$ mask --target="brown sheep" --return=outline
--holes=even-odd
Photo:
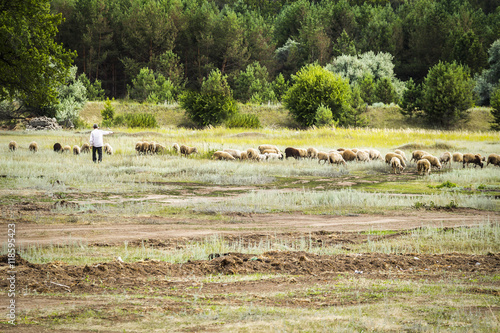
[[[67,145],[63,147],[63,153],[68,152],[68,154],[71,150],[71,146]]]
[[[246,151],[242,151],[241,154],[241,156],[240,160],[246,160],[248,159],[248,155]]]
[[[113,149],[109,143],[106,143],[103,148],[104,152],[105,152],[109,155],[112,155],[113,153]]]
[[[467,153],[463,155],[463,167],[464,169],[466,165],[466,163],[468,167],[470,163],[472,163],[476,166],[474,166],[475,168],[478,164],[482,169],[484,165],[482,162],[481,155],[479,154],[473,154]]]
[[[405,154],[402,150],[398,149],[396,149],[395,151],[394,149],[394,153],[398,154],[402,156],[405,162],[407,162],[407,159]]]
[[[275,145],[265,144],[263,145],[258,146],[258,150],[259,150],[261,154],[264,154],[264,151],[267,150],[270,152],[268,153],[275,153],[279,154],[280,152],[280,151]]]
[[[235,159],[230,153],[223,151],[215,151],[212,158],[214,159],[221,160],[235,160]]]
[[[345,168],[347,165],[344,159],[340,153],[338,152],[333,152],[328,155],[329,160],[330,164],[343,164]]]
[[[181,155],[185,155],[186,157],[191,154],[196,153],[198,153],[198,151],[196,147],[190,147],[185,145],[181,145],[180,147],[180,151]]]
[[[18,149],[18,145],[17,142],[13,141],[12,141],[10,142],[9,143],[9,149],[10,151],[14,151]]]
[[[31,142],[29,146],[29,150],[32,152],[37,152],[38,150],[38,146],[37,142],[33,141],[34,142]]]
[[[63,152],[63,148],[61,144],[59,143],[55,143],[53,146],[54,153],[55,152],[61,152],[61,153]]]
[[[247,151],[247,156],[249,160],[259,160],[259,154],[260,156],[259,150],[252,148],[248,148]]]
[[[462,163],[463,163],[463,154],[458,152],[454,153],[453,152],[452,158],[453,162]]]
[[[83,145],[82,143],[81,152],[82,153],[90,153],[90,145],[88,143],[84,143]]]
[[[140,141],[136,143],[135,148],[136,152],[139,154],[143,153],[142,152],[142,147],[143,143],[144,142]]]
[[[391,161],[390,159],[390,164],[395,174],[397,173],[401,173],[404,169],[405,168],[401,165],[401,161],[400,158],[396,157],[392,157]]]
[[[166,151],[166,147],[163,145],[158,143],[157,145],[156,143],[156,149],[155,153],[160,154],[164,153]]]
[[[412,155],[412,159],[411,157],[410,162],[413,160],[416,162],[422,158],[422,156],[426,155],[430,155],[426,152],[421,150],[415,150],[417,151],[413,151]]]
[[[442,166],[438,158],[432,155],[428,154],[429,155],[425,155],[420,159],[426,159],[430,162],[431,166],[436,168],[441,170]]]
[[[417,169],[418,173],[422,175],[425,173],[428,175],[430,173],[431,165],[428,159],[422,159],[418,161],[417,162]]]
[[[149,142],[143,141],[145,142],[142,142],[141,148],[141,152],[142,154],[146,154],[148,152],[149,146]]]
[[[312,158],[310,159],[314,158],[317,158],[318,156],[318,150],[316,148],[310,147],[307,150],[307,157]]]
[[[285,158],[287,159],[290,157],[294,157],[292,158],[298,159],[301,157],[300,152],[297,148],[289,147],[288,146],[285,150]]]
[[[361,162],[369,162],[370,160],[370,158],[369,153],[365,152],[366,151],[359,150],[356,154],[357,160]]]
[[[385,156],[385,162],[390,165],[391,164],[390,160],[391,161],[393,157],[396,157],[400,159],[400,162],[403,167],[406,168],[406,164],[402,156],[398,154],[394,153],[387,153]]]
[[[495,166],[499,166],[500,168],[500,155],[492,153],[492,154],[489,155],[487,161],[487,167],[490,163]]]
[[[240,150],[232,149],[227,149],[223,150],[223,151],[228,153],[232,155],[232,157],[236,159],[240,159],[241,161],[241,152]]]
[[[324,151],[319,151],[317,155],[318,160],[318,164],[320,164],[321,160],[322,162],[323,160],[325,165],[328,160],[329,162],[329,157],[330,153],[322,152]]]
[[[352,161],[356,160],[357,156],[356,155],[352,150],[348,149],[345,149],[341,154],[343,158],[346,162],[351,161]]]
[[[449,167],[451,167],[451,164],[452,156],[450,152],[445,152],[440,155],[439,160],[442,165],[445,166],[448,164]]]
[[[346,150],[345,148],[338,148],[337,150],[338,152],[342,152]]]
[[[73,148],[73,154],[75,155],[79,155],[81,151],[80,147],[78,145],[74,145]]]

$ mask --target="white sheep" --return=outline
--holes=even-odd
[[[360,150],[356,153],[357,160],[361,162],[369,162],[370,160],[369,152],[368,154],[366,151]]]
[[[261,154],[264,154],[264,150],[272,150],[273,153],[280,153],[280,150],[276,147],[278,146],[268,144],[264,144],[257,147]]]
[[[331,165],[332,164],[343,164],[345,168],[347,165],[341,154],[338,152],[333,152],[328,154],[328,159]]]
[[[311,158],[311,159],[313,158],[317,158],[318,154],[318,150],[316,148],[310,147],[307,150],[307,157]]]
[[[190,147],[185,145],[181,145],[180,147],[180,151],[181,155],[185,155],[186,157],[191,154],[196,153],[198,153],[198,151],[196,147]]]
[[[174,152],[178,153],[180,152],[180,148],[179,144],[175,143],[172,145],[172,148],[176,151]]]
[[[259,154],[260,156],[259,150],[257,150],[253,148],[249,148],[248,147],[247,152],[248,159],[253,160],[259,160]]]
[[[400,158],[396,157],[392,157],[391,161],[390,159],[390,164],[395,174],[397,173],[401,173],[404,169],[405,168],[401,165],[401,161]]]
[[[106,143],[103,148],[104,152],[105,152],[109,155],[112,155],[113,153],[113,149],[109,143]]]
[[[323,161],[325,165],[328,160],[329,162],[329,157],[330,153],[322,152],[324,151],[319,151],[317,155],[319,165],[321,161]]]
[[[438,158],[432,155],[428,154],[429,155],[425,155],[420,159],[426,159],[430,162],[431,166],[436,168],[441,170],[442,166]]]
[[[369,151],[369,155],[371,160],[379,159],[382,160],[381,154],[380,151],[374,149],[370,149]]]
[[[38,150],[38,146],[37,142],[33,141],[34,142],[31,142],[29,146],[29,150],[32,152],[37,152]]]
[[[63,153],[66,152],[68,152],[68,154],[71,150],[71,146],[67,145],[63,147]]]
[[[402,156],[405,162],[407,162],[407,159],[405,154],[402,150],[398,149],[394,150],[394,152]]]
[[[228,153],[232,155],[235,159],[237,159],[241,160],[241,152],[240,150],[232,149],[227,149],[223,150],[223,151]]]
[[[439,158],[440,163],[441,163],[444,167],[447,163],[450,168],[451,166],[451,164],[452,156],[450,152],[445,152],[441,154]]]
[[[385,162],[390,165],[391,163],[392,158],[395,157],[399,158],[400,160],[401,165],[405,168],[406,166],[406,164],[402,156],[398,154],[390,152],[385,155]]]
[[[214,159],[221,160],[235,160],[235,159],[230,153],[223,151],[215,151],[212,158]]]
[[[417,161],[417,170],[419,174],[423,175],[424,173],[428,175],[430,173],[431,167],[431,163],[426,159],[422,159]]]
[[[90,145],[87,143],[83,143],[81,149],[81,153],[90,153]]]
[[[282,160],[283,158],[283,154],[281,153],[267,153],[264,155],[267,155],[267,160]]]
[[[73,154],[75,155],[79,155],[81,150],[79,146],[78,145],[74,145],[73,148]]]
[[[299,152],[300,158],[304,158],[308,157],[308,154],[307,149],[301,148],[297,148],[297,149]]]
[[[412,152],[412,158],[410,159],[410,163],[413,159],[416,162],[421,159],[425,155],[430,155],[430,154],[422,150],[417,150]]]

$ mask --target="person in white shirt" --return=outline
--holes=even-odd
[[[93,125],[94,130],[91,132],[89,142],[92,147],[92,159],[94,163],[97,162],[102,162],[102,155],[103,139],[103,135],[111,134],[114,132],[110,131],[103,131],[99,129],[97,124]],[[98,156],[98,160],[96,154],[96,152]]]

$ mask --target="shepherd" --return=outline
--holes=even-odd
[[[92,159],[94,163],[98,162],[102,162],[102,155],[103,139],[103,135],[111,134],[114,132],[110,131],[106,131],[100,130],[97,124],[92,125],[94,129],[91,133],[89,142],[92,147]],[[98,156],[98,158],[97,159],[96,152]]]

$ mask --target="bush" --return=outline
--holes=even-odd
[[[199,126],[218,125],[237,113],[237,108],[236,103],[233,98],[231,90],[227,82],[227,76],[223,76],[218,69],[212,71],[207,79],[203,81],[200,92],[196,92],[190,91],[186,92],[180,96],[180,105],[186,110],[186,114]]]
[[[411,77],[406,83],[406,89],[403,94],[401,103],[401,107],[400,112],[405,116],[411,118],[417,113],[420,108],[422,89],[420,85],[415,83]]]
[[[260,128],[261,124],[259,119],[257,115],[243,114],[236,114],[225,122],[226,127],[229,128]]]
[[[297,74],[292,76],[294,82],[283,98],[283,102],[288,109],[294,119],[300,124],[304,126],[310,126],[315,125],[318,108],[323,105],[331,110],[333,120],[337,121],[341,124],[345,124],[345,113],[351,98],[351,92],[348,81],[340,76],[329,71],[316,64],[311,64],[303,67]]]
[[[115,110],[113,106],[112,107],[111,102],[108,97],[104,104],[104,108],[105,109],[101,110],[101,115],[104,121],[105,120],[113,120],[115,112]]]
[[[132,80],[132,86],[128,86],[129,94],[131,98],[140,102],[147,102],[156,104],[159,103],[171,103],[175,101],[175,90],[174,86],[170,80],[165,78],[162,74],[157,74],[148,68],[142,68],[136,78]]]
[[[154,115],[150,114],[140,113],[133,113],[131,114],[125,114],[123,117],[124,121],[123,121],[128,127],[133,128],[139,127],[140,128],[154,128],[158,127],[157,121]],[[117,119],[117,121],[121,121],[121,119]]]
[[[321,104],[318,108],[316,112],[315,119],[315,124],[318,126],[329,126],[336,125],[337,122],[334,121],[332,112],[330,108]]]
[[[470,78],[467,68],[460,65],[455,62],[451,63],[446,63],[440,62],[430,69],[424,81],[422,93],[422,104],[424,111],[424,116],[427,122],[435,126],[449,128],[456,124],[458,120],[465,120],[468,116],[468,109],[473,106],[473,89],[474,83]]]

